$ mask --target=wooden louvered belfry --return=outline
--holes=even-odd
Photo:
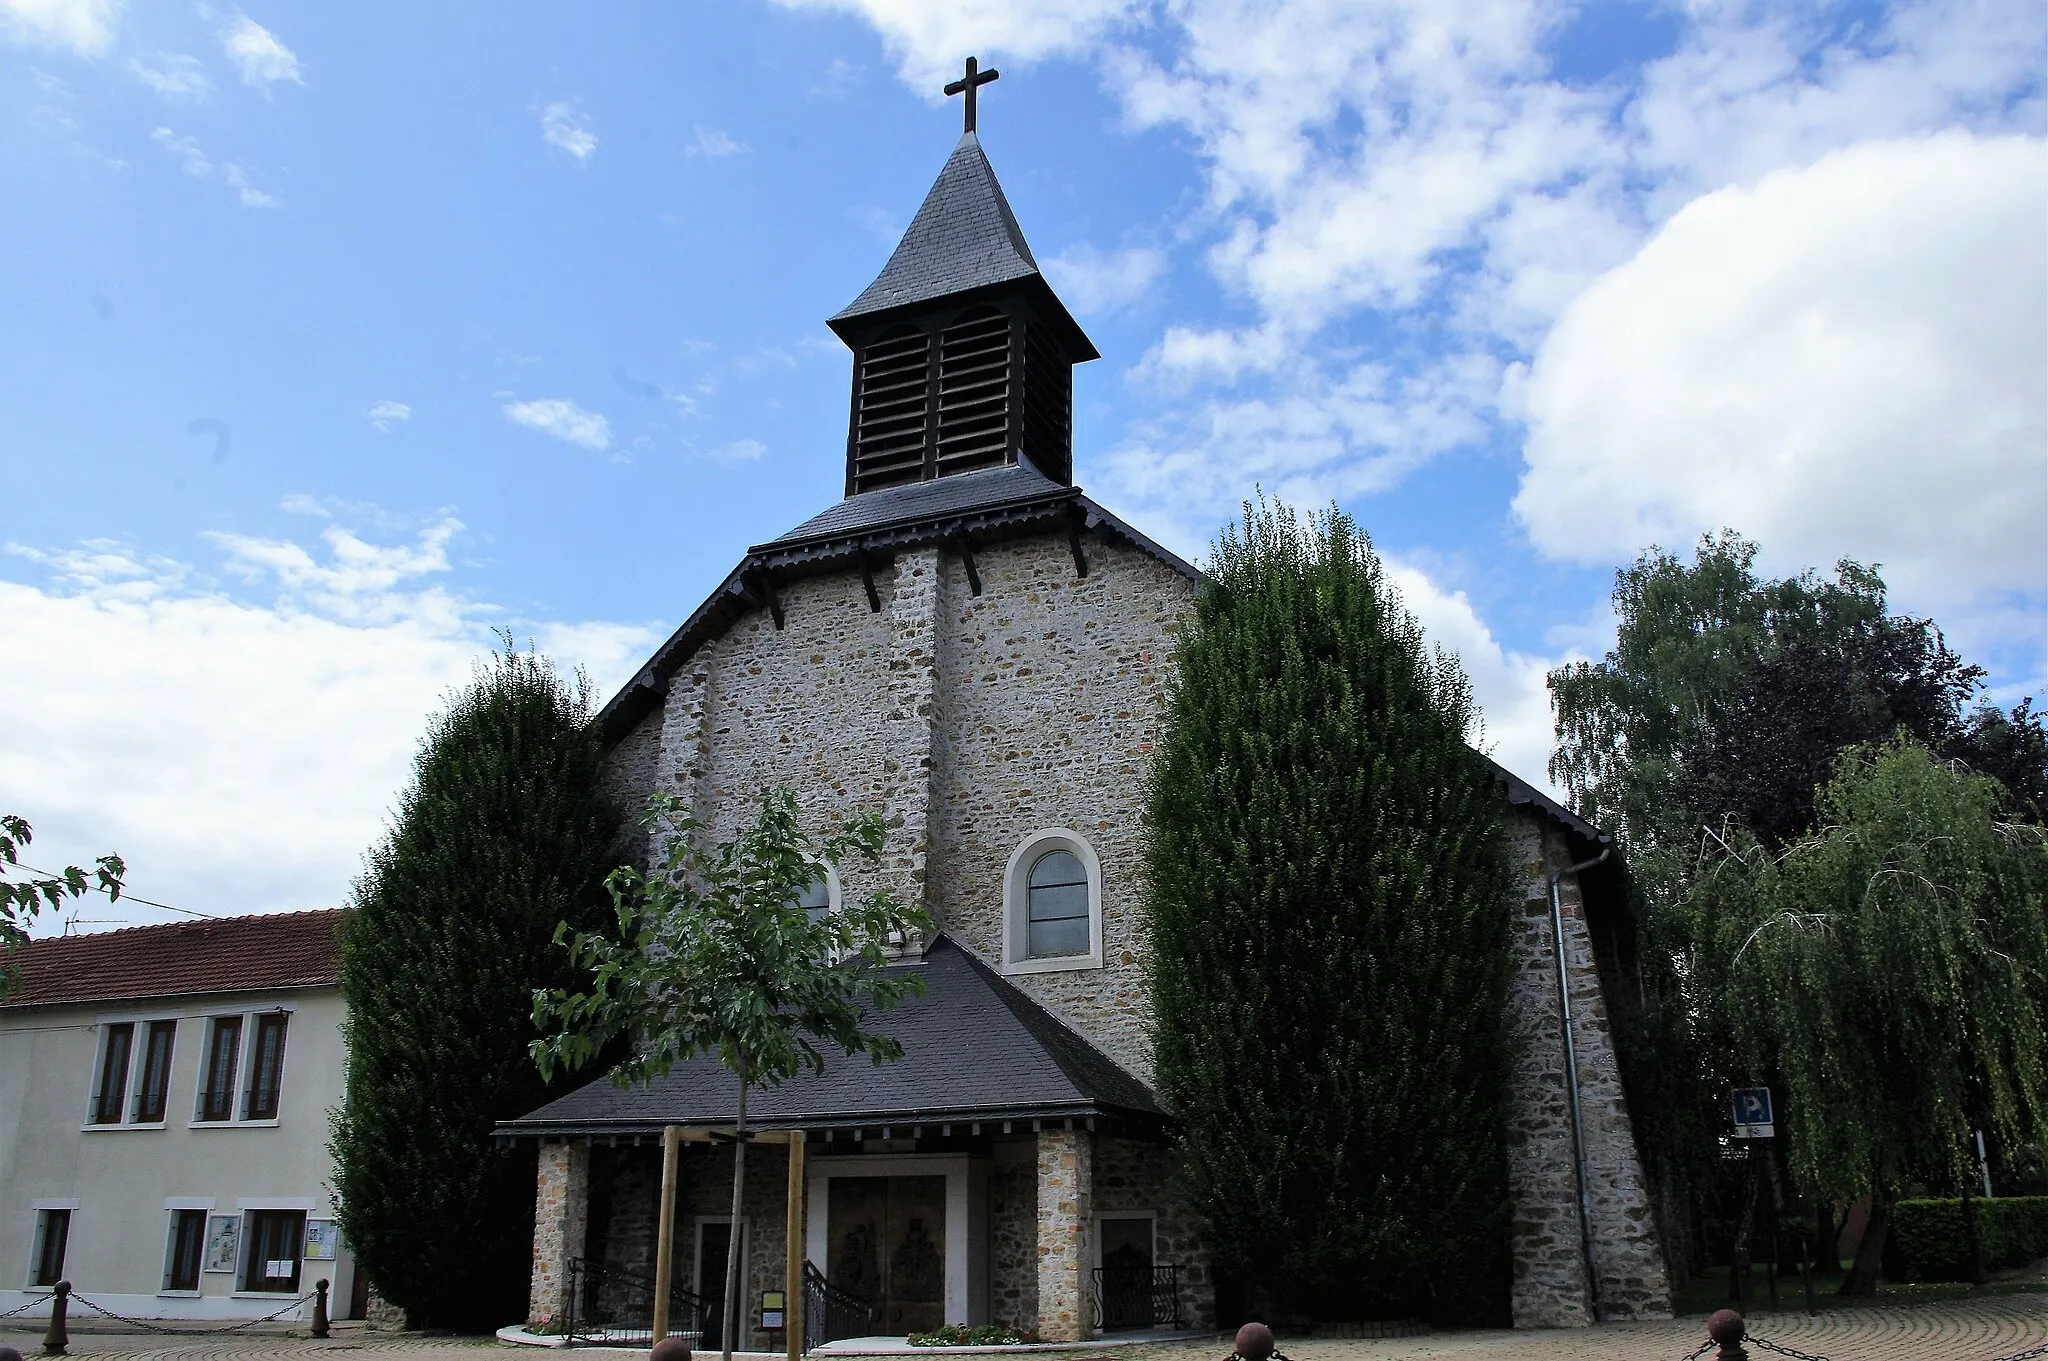
[[[1015,464],[1022,456],[1047,477],[1066,485],[1072,482],[1072,368],[1099,355],[1040,273],[974,133],[964,135],[886,267],[858,300],[828,322],[854,352],[846,495]]]

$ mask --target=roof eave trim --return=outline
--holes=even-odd
[[[213,987],[142,993],[69,998],[44,1001],[0,1001],[0,1015],[69,1006],[97,1006],[165,1001],[179,999],[340,988],[338,978],[299,982],[269,983],[230,987]]]
[[[980,1106],[865,1112],[834,1112],[800,1116],[749,1117],[749,1127],[758,1130],[845,1130],[946,1125],[996,1124],[1093,1118],[1156,1126],[1170,1122],[1166,1113],[1095,1102],[996,1107]],[[494,1138],[578,1136],[600,1137],[634,1134],[657,1134],[669,1123],[717,1128],[732,1124],[732,1119],[693,1119],[674,1123],[650,1116],[584,1120],[566,1119],[500,1121],[493,1127]]]

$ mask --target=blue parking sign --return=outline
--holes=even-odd
[[[1771,1138],[1774,1134],[1773,1110],[1770,1089],[1763,1087],[1733,1090],[1733,1111],[1734,1137],[1740,1139]]]

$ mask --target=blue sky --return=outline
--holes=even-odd
[[[1761,541],[1769,570],[1879,560],[1901,607],[1936,617],[2008,700],[2041,690],[2048,665],[2048,189],[2038,4],[1369,4],[1319,0],[795,0],[720,4],[251,6],[0,0],[0,632],[7,639],[0,801],[38,824],[36,864],[120,848],[144,897],[217,913],[336,903],[403,781],[425,717],[499,627],[534,640],[609,692],[745,551],[837,498],[842,475],[848,356],[821,323],[877,272],[959,132],[937,89],[969,51],[1004,74],[983,96],[982,138],[1036,253],[1105,356],[1077,375],[1076,476],[1095,496],[1192,555],[1253,489],[1353,511],[1389,558],[1411,605],[1472,672],[1500,758],[1538,779],[1549,740],[1542,671],[1608,645],[1611,573],[1643,547],[1731,524]]]

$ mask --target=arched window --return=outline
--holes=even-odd
[[[1100,967],[1102,954],[1101,869],[1092,847],[1079,834],[1066,829],[1048,829],[1031,835],[1013,854],[1005,876],[1004,970],[1013,974]]]
[[[833,910],[833,897],[830,883],[822,871],[798,897],[798,905],[803,908],[812,923],[817,923]]]

